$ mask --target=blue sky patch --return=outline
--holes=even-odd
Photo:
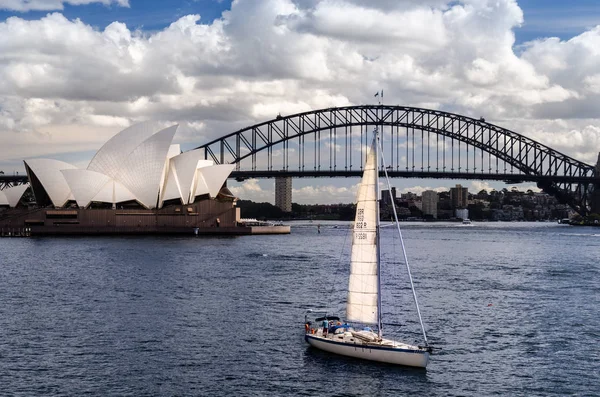
[[[121,7],[114,3],[108,6],[98,3],[76,6],[65,4],[63,10],[21,12],[5,10],[0,10],[0,20],[4,20],[9,17],[14,16],[29,20],[39,19],[51,12],[60,12],[69,19],[79,18],[85,23],[93,26],[101,30],[111,23],[117,21],[124,23],[132,30],[154,31],[161,30],[184,15],[193,14],[201,14],[201,23],[208,24],[221,17],[222,12],[231,8],[232,0],[129,0],[130,7]],[[524,13],[525,22],[522,27],[515,29],[516,40],[517,44],[543,37],[557,37],[566,40],[590,28],[600,24],[600,5],[598,0],[577,0],[573,1],[551,0],[522,0],[517,2]]]

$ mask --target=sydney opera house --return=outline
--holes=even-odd
[[[181,152],[180,146],[171,144],[178,125],[162,129],[150,121],[132,126],[117,134],[101,147],[84,170],[65,162],[51,159],[30,159],[24,161],[29,183],[0,191],[0,207],[18,207],[13,210],[4,210],[4,216],[0,212],[0,230],[4,233],[18,231],[33,234],[182,233],[225,233],[240,234],[240,214],[235,205],[235,199],[226,186],[226,180],[235,166],[230,164],[215,165],[212,161],[203,158],[205,152],[197,151]],[[23,208],[22,197],[28,190],[33,201]]]

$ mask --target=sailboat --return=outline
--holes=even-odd
[[[305,316],[305,339],[311,346],[331,353],[379,362],[426,368],[432,348],[428,343],[408,262],[395,208],[393,205],[394,218],[400,238],[406,266],[423,335],[424,341],[423,345],[414,345],[384,338],[382,323],[380,231],[379,206],[379,173],[377,167],[379,163],[379,131],[375,129],[373,140],[367,159],[357,197],[357,205],[352,240],[351,261],[346,310],[346,321],[342,323],[340,317],[323,311],[308,310]],[[387,174],[387,169],[383,167],[388,185],[388,191],[392,192]]]

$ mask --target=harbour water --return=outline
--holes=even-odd
[[[308,307],[326,307],[343,312],[346,291],[350,240],[347,224],[321,223],[318,234],[317,223],[293,225],[291,235],[203,238],[187,237],[124,237],[0,239],[0,383],[3,395],[20,396],[76,395],[134,395],[279,396],[289,395],[386,396],[415,395],[440,396],[591,396],[600,394],[600,229],[543,223],[403,224],[403,231],[429,341],[439,349],[425,371],[330,356],[307,347],[303,339],[303,314]],[[391,239],[395,229],[387,226],[384,230],[384,323],[394,323],[384,329],[387,335],[420,342],[419,328],[397,241]]]

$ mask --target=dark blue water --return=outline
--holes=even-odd
[[[484,223],[467,226],[435,224],[405,225],[404,233],[420,303],[430,342],[443,349],[433,356],[426,371],[383,365],[328,355],[308,348],[303,339],[303,315],[307,307],[327,307],[343,310],[347,277],[349,240],[346,227],[323,224],[319,235],[314,225],[292,227],[292,235],[227,238],[46,238],[0,239],[0,393],[6,395],[170,395],[245,396],[322,395],[535,396],[600,395],[600,229],[580,228],[550,224]],[[419,329],[404,269],[392,264],[385,267],[384,321],[400,325],[385,328],[386,335],[420,343]],[[388,262],[399,262],[399,244],[391,239],[393,228],[384,228],[384,259]]]

